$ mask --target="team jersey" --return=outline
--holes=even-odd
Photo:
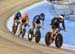
[[[40,15],[36,15],[33,20],[33,24],[35,20],[37,24],[40,24],[40,20],[44,21],[44,19],[42,19],[41,20]]]
[[[19,20],[21,16],[21,14],[20,13],[16,13],[15,16],[14,20],[15,18],[15,20]]]

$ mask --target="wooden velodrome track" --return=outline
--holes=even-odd
[[[0,0],[0,54],[75,54],[75,52],[67,50],[54,48],[52,47],[48,47],[44,45],[33,43],[22,39],[18,38],[11,33],[10,33],[6,27],[6,21],[7,21],[9,16],[10,16],[17,11],[19,11],[21,9],[33,4],[37,2],[40,2],[40,0]]]

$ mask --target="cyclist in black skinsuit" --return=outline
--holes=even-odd
[[[65,26],[64,19],[64,15],[62,13],[60,17],[54,17],[51,21],[52,29],[51,38],[53,38],[53,33],[54,35],[55,31],[60,29],[60,23],[62,23],[62,28],[63,26],[64,31],[66,31]],[[54,40],[56,38],[55,36]]]
[[[18,27],[21,17],[22,17],[21,12],[17,12],[15,15],[13,20],[13,24],[12,29],[14,28],[15,23],[17,23],[17,27]],[[13,33],[13,30],[12,31]]]

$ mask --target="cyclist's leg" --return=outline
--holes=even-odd
[[[27,25],[28,27],[28,23],[25,22],[23,23],[25,30]]]
[[[16,19],[13,20],[13,25],[15,25],[16,21]]]
[[[13,33],[14,28],[14,24],[13,22],[12,31]]]
[[[52,27],[51,38],[53,38],[53,36],[56,30],[56,28],[53,24]]]
[[[12,32],[13,32],[14,27],[16,22],[16,19],[13,20]]]
[[[55,32],[53,33],[56,34],[53,39],[55,40],[57,35],[56,33],[59,31],[59,28],[56,28]]]
[[[36,26],[33,22],[33,25],[31,31],[33,32]]]
[[[20,24],[20,32],[18,36],[19,37],[21,35],[22,31],[22,25],[24,24]]]
[[[56,29],[54,29],[56,28],[52,26],[52,30],[50,39],[50,43],[54,42],[53,41],[54,36],[53,36]]]
[[[20,20],[21,19],[17,20],[17,29],[20,22]]]
[[[55,32],[56,29],[54,28],[52,28],[51,38],[55,37],[53,36]]]
[[[17,19],[16,22],[17,26],[16,24],[17,28],[17,32],[18,30],[18,26],[19,24]]]

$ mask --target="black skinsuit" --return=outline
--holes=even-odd
[[[65,25],[63,20],[62,22],[59,20],[62,18],[54,17],[51,21],[52,28],[60,28],[60,24],[61,22],[64,30],[65,29]]]

